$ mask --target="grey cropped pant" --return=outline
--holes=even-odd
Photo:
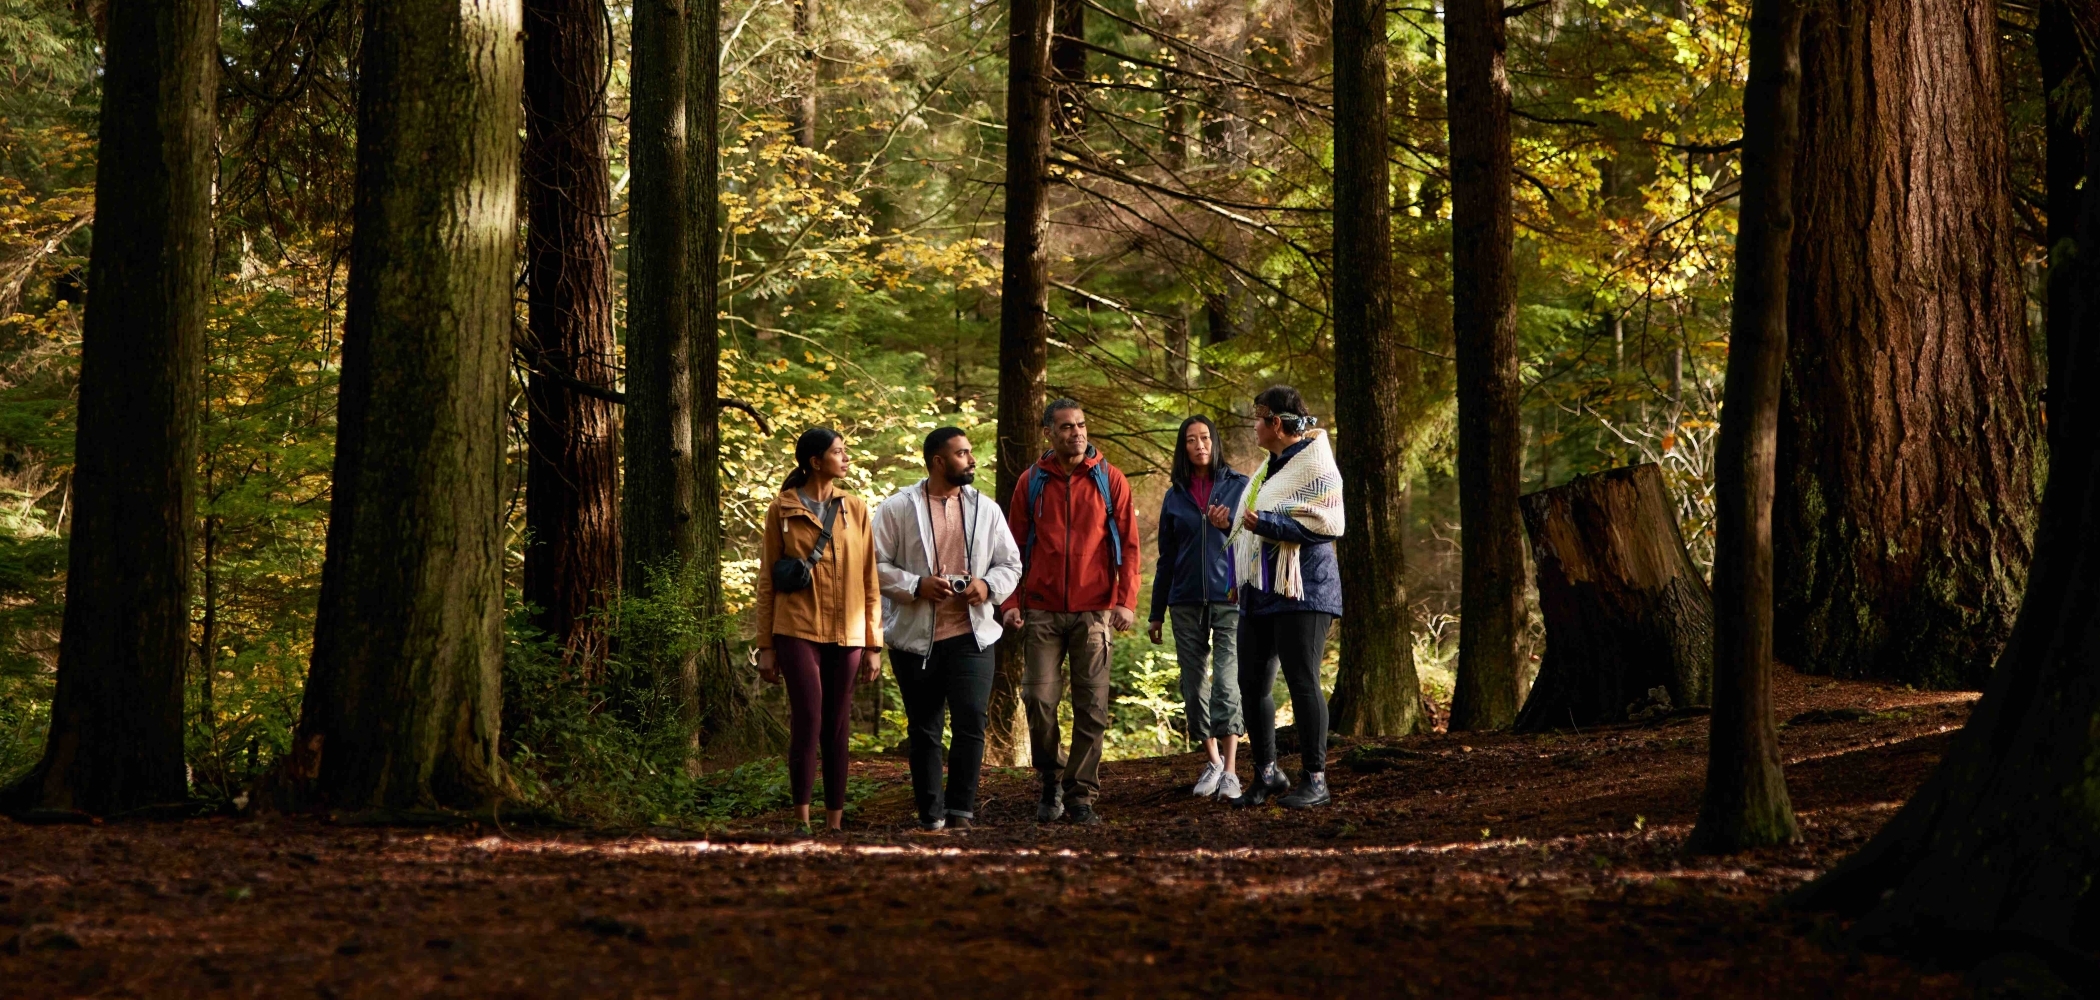
[[[1240,611],[1237,605],[1228,603],[1170,605],[1169,610],[1180,672],[1180,688],[1184,700],[1190,740],[1200,743],[1209,739],[1245,734],[1236,651]]]

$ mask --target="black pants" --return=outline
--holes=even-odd
[[[1272,690],[1279,661],[1290,692],[1304,770],[1308,773],[1324,773],[1328,730],[1327,706],[1320,687],[1320,670],[1327,637],[1334,616],[1324,612],[1289,612],[1264,615],[1242,615],[1238,626],[1239,680],[1247,730],[1254,749],[1257,769],[1277,761],[1275,711]]]
[[[932,643],[929,654],[923,657],[901,650],[891,650],[891,660],[907,715],[910,766],[918,815],[925,821],[951,814],[974,818],[995,658],[993,648],[979,649],[974,636],[967,634]],[[949,714],[953,739],[952,748],[942,748],[943,708]],[[942,787],[944,754],[948,771],[945,798]]]

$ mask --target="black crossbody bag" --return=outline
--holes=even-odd
[[[785,556],[776,561],[771,570],[775,593],[794,593],[810,588],[813,584],[814,567],[821,560],[824,549],[831,539],[833,522],[841,503],[835,498],[826,504],[820,534],[808,558]]]

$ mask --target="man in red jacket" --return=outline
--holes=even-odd
[[[1022,698],[1029,722],[1032,761],[1043,781],[1037,821],[1050,822],[1063,815],[1076,824],[1099,824],[1093,804],[1100,790],[1098,774],[1109,716],[1111,650],[1114,633],[1129,630],[1135,622],[1139,582],[1139,543],[1128,480],[1089,445],[1083,408],[1077,401],[1063,397],[1048,404],[1041,421],[1051,449],[1014,488],[1007,519],[1023,550],[1023,577],[1017,590],[1002,604],[1002,621],[1022,636],[1024,667]],[[1074,726],[1069,756],[1061,753],[1058,711],[1064,662],[1070,660]]]

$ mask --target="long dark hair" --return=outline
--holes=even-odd
[[[1194,476],[1195,469],[1187,451],[1187,432],[1192,426],[1201,425],[1208,430],[1212,444],[1210,475],[1214,482],[1217,478],[1216,471],[1222,464],[1221,456],[1222,444],[1215,425],[1207,416],[1198,414],[1187,417],[1182,423],[1177,433],[1170,474],[1171,482],[1175,485],[1187,489]]]
[[[782,486],[783,491],[796,489],[808,482],[812,475],[811,465],[814,459],[826,453],[842,437],[839,433],[827,427],[813,427],[802,433],[797,439],[794,450],[796,466],[786,478]]]

